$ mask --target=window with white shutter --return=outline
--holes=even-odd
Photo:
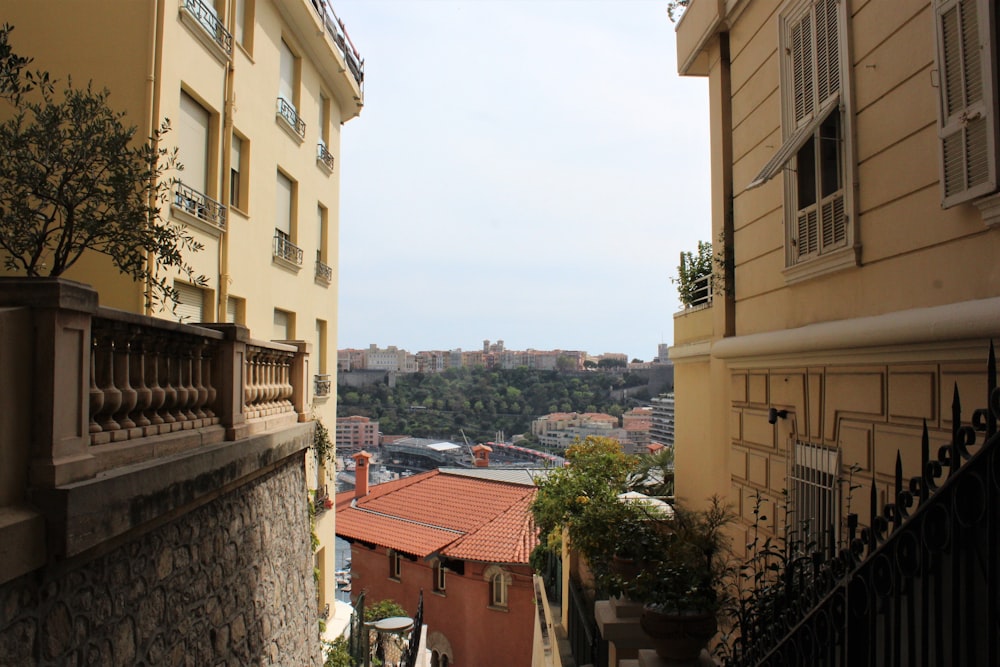
[[[183,90],[180,94],[180,120],[178,126],[179,157],[184,167],[180,175],[184,184],[202,194],[207,194],[209,146],[210,113]]]
[[[272,340],[290,340],[292,335],[291,330],[291,319],[288,312],[277,309],[275,309],[273,319],[273,331]]]
[[[276,200],[275,204],[276,220],[275,225],[276,231],[284,235],[285,240],[290,240],[292,236],[292,205],[293,185],[291,180],[279,171],[277,174]]]
[[[296,57],[283,39],[280,43],[279,80],[279,96],[294,108],[296,108],[296,98],[295,94],[296,84]]]
[[[815,272],[856,264],[856,254],[848,250],[855,245],[851,211],[852,197],[847,184],[854,181],[849,175],[853,167],[848,127],[850,121],[849,94],[844,84],[846,67],[846,14],[842,0],[807,0],[793,5],[780,19],[784,142],[747,187],[751,189],[762,185],[782,171],[785,177],[786,264],[790,269],[809,261],[824,258],[823,268],[785,274],[787,278],[807,277]]]
[[[178,300],[173,315],[176,320],[187,324],[200,323],[204,321],[204,290],[189,284],[175,281],[174,288],[177,292]]]
[[[994,83],[995,71],[993,41],[991,35],[991,3],[985,0],[943,0],[937,4],[935,13],[939,74],[940,122],[942,206],[946,208],[993,192],[997,189],[996,118],[994,106]]]

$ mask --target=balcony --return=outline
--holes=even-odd
[[[281,125],[286,128],[290,135],[300,143],[304,140],[306,124],[298,115],[296,109],[292,103],[282,97],[277,98],[276,118]]]
[[[277,229],[274,238],[273,256],[275,260],[285,264],[290,268],[297,270],[300,268],[303,262],[303,250],[294,244],[286,233]]]
[[[197,226],[216,235],[221,231],[227,231],[227,220],[226,209],[221,203],[179,181],[174,186],[174,194],[172,202],[172,210],[180,212],[187,222],[192,222]]]
[[[314,396],[317,398],[321,398],[328,397],[331,393],[332,385],[331,376],[328,374],[316,374],[314,377]]]
[[[363,87],[364,75],[364,63],[349,37],[343,23],[335,13],[327,0],[313,0],[312,4],[322,21],[327,35],[345,61],[348,68],[359,87]]]
[[[317,162],[328,174],[333,172],[334,166],[334,157],[328,150],[324,142],[320,141],[317,145]]]
[[[191,27],[194,33],[209,49],[218,58],[224,62],[228,60],[232,53],[232,35],[226,29],[214,10],[207,4],[201,0],[183,0],[181,7],[181,16],[183,21]]]
[[[253,340],[244,326],[231,324],[187,325],[100,307],[96,292],[85,285],[59,279],[0,279],[0,366],[7,381],[0,395],[6,425],[0,432],[0,452],[6,473],[0,481],[0,540],[18,545],[15,550],[0,550],[0,583],[50,562],[80,554],[183,510],[209,501],[218,490],[304,450],[312,442],[312,424],[309,420],[308,343],[283,344]]]
[[[331,286],[333,279],[333,272],[332,267],[317,259],[315,270],[315,283],[325,286]]]

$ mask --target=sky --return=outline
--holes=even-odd
[[[706,78],[677,76],[674,26],[666,16],[666,0],[337,0],[334,7],[365,62],[365,104],[360,116],[341,127],[341,183],[338,348],[396,345],[406,350],[481,349],[483,339],[504,340],[506,349],[557,349],[623,353],[651,361],[659,343],[673,341],[673,313],[680,309],[673,283],[679,254],[710,238],[708,92]]]

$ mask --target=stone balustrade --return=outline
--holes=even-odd
[[[0,392],[0,408],[6,416],[0,427],[0,542],[18,546],[6,555],[0,550],[0,583],[52,560],[72,556],[181,508],[205,501],[221,488],[304,449],[311,441],[309,402],[313,384],[308,362],[310,344],[300,341],[267,342],[252,339],[248,328],[234,324],[191,325],[99,307],[97,292],[88,286],[61,279],[0,279],[0,375],[7,380]]]

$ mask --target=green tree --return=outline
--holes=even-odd
[[[136,142],[136,127],[126,125],[124,113],[111,110],[108,90],[94,91],[91,87],[75,88],[69,80],[61,96],[56,95],[46,72],[28,74],[24,69],[31,60],[14,54],[9,44],[10,25],[0,27],[0,95],[11,107],[12,115],[0,125],[0,247],[5,251],[4,267],[31,277],[63,275],[88,249],[107,255],[119,271],[147,285],[146,303],[176,303],[178,296],[171,282],[175,270],[195,284],[206,284],[204,276],[196,275],[183,254],[200,250],[202,246],[186,231],[165,221],[160,212],[168,201],[174,180],[167,175],[178,165],[176,152],[159,146],[170,125],[165,121],[146,141]]]

